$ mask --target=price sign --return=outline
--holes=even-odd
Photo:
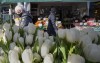
[[[100,31],[100,27],[93,27],[94,31]]]

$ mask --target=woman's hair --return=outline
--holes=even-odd
[[[24,9],[23,5],[17,5],[15,8],[15,13],[20,14],[24,11]]]
[[[54,7],[50,9],[52,10],[49,12],[54,13],[56,12],[56,9]]]

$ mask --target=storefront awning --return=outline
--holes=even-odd
[[[11,3],[24,2],[83,2],[92,1],[90,2],[96,1],[100,1],[98,0],[0,0],[1,3],[5,3],[6,2]]]
[[[62,0],[3,0],[0,2],[5,3],[6,2],[10,3],[11,1],[11,3],[24,2],[62,2]]]

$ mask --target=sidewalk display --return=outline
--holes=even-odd
[[[21,27],[18,23],[19,19],[20,21],[23,20],[19,18],[14,19],[16,23],[8,23],[7,21],[3,23],[0,26],[0,63],[100,63],[100,23],[98,19],[98,21],[94,18],[90,18],[89,16],[83,17],[85,18],[80,17],[81,13],[81,10],[78,8],[76,7],[79,6],[80,8],[83,7],[76,3],[78,2],[76,1],[82,2],[86,2],[86,0],[83,1],[75,0],[74,1],[75,3],[69,0],[68,1],[72,2],[73,3],[68,3],[71,5],[78,5],[75,7],[66,5],[65,5],[67,0],[57,0],[51,1],[53,0],[49,0],[51,4],[50,6],[47,2],[46,4],[48,4],[46,7],[44,3],[48,1],[48,0],[43,0],[39,1],[40,0],[33,0],[30,2],[36,2],[28,5],[33,8],[31,8],[26,9],[27,5],[28,4],[24,3],[25,6],[24,6],[26,10],[32,10],[32,12],[28,11],[29,12],[33,15],[33,19],[31,19],[35,22],[31,23],[30,23],[26,26]],[[49,7],[51,6],[54,1],[58,1],[56,2],[59,4],[60,4],[59,2],[65,3],[60,5],[55,5],[55,10],[54,7]],[[9,9],[9,15],[12,15],[13,10]],[[4,0],[1,2],[8,2],[8,0]],[[55,35],[48,33],[51,32],[55,34]],[[2,22],[2,19],[0,19],[0,22]],[[16,1],[18,0],[14,1],[12,2],[18,2]],[[29,0],[28,0],[25,2],[29,2]],[[51,8],[52,11],[49,11],[50,9]],[[86,11],[86,7],[84,11],[84,12]],[[49,14],[52,15],[48,17]],[[56,28],[57,29],[51,29],[52,28]],[[40,2],[40,3],[37,4],[37,2]],[[22,0],[23,3],[24,0]],[[30,21],[29,18],[28,21]],[[49,27],[50,27],[51,27],[50,30]],[[9,1],[10,2],[13,0]],[[12,16],[11,19],[12,21]],[[56,9],[57,7],[57,11]],[[33,4],[35,5],[32,5]],[[39,4],[41,5],[38,5]],[[89,9],[88,10],[89,12]],[[55,12],[56,11],[58,12]],[[62,15],[63,14],[65,15]],[[50,18],[51,17],[53,18]],[[54,25],[56,26],[53,26]],[[52,32],[53,31],[55,32]]]
[[[75,29],[77,28],[65,29],[58,29],[57,34],[57,36],[49,36],[48,33],[38,29],[34,24],[30,23],[26,27],[22,28],[15,25],[12,25],[8,23],[4,23],[3,28],[4,29],[0,29],[0,62],[3,63],[16,63],[14,62],[21,63],[92,63],[100,62],[99,58],[100,56],[100,49],[99,45],[100,39],[100,32],[96,31],[95,31],[90,27],[80,30]]]

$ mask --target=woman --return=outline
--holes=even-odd
[[[32,19],[33,19],[30,13],[26,12],[24,9],[23,5],[17,5],[15,8],[15,20],[14,18],[15,22],[15,25],[23,27],[29,25],[27,24],[32,23]]]
[[[50,14],[48,18],[49,21],[47,31],[50,36],[52,36],[50,35],[56,36],[57,30],[56,24],[55,23],[56,19],[55,15],[56,11],[55,8],[51,8]]]

